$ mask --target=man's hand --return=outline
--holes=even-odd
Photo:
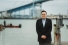
[[[42,39],[46,39],[46,36],[44,35],[41,36]]]

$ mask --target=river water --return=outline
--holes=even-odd
[[[6,28],[2,31],[0,31],[0,45],[38,45],[37,39],[36,26],[36,20],[28,19],[17,19],[19,20],[15,19],[0,19],[0,24],[3,24],[4,20],[5,20],[7,24],[13,23],[11,24],[16,25],[22,24],[22,28]],[[67,20],[63,20],[64,25],[65,26],[61,28],[61,41],[68,41],[68,28],[67,30],[66,25],[68,25],[68,20],[66,19]],[[54,26],[53,26],[56,22],[56,20],[52,20],[52,33],[51,31],[52,37],[52,42],[54,42]]]

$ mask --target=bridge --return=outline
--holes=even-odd
[[[40,17],[40,13],[42,9],[42,3],[44,2],[51,1],[49,0],[32,0],[34,1],[30,3],[22,6],[18,7],[8,10],[0,12],[0,13],[2,17],[4,12],[5,13],[5,17],[9,17],[8,16],[16,18],[15,17],[21,18],[19,17],[23,18],[26,17],[25,18],[29,17],[27,18],[37,18],[38,17],[39,18]],[[25,15],[26,15],[27,16],[25,16]],[[29,15],[29,16],[28,17],[28,15]]]

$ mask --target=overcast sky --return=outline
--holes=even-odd
[[[60,14],[58,13],[62,14],[66,14],[65,15],[67,14],[68,6],[68,0],[53,0],[55,1],[50,1],[42,3],[42,9],[47,11],[49,15],[50,14]],[[21,6],[29,3],[33,1],[34,0],[0,0],[0,11],[8,10],[9,9]]]

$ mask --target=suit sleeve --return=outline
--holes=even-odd
[[[39,36],[42,36],[42,34],[40,30],[39,29],[39,24],[37,19],[36,24],[36,31]]]
[[[51,33],[52,29],[52,21],[50,19],[50,25],[48,30],[46,34],[45,32],[45,36],[46,36]]]

